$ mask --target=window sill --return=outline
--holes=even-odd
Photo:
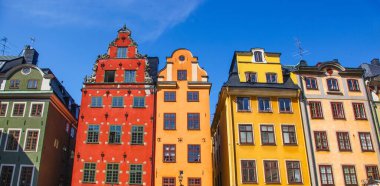
[[[259,109],[259,113],[273,113],[273,111],[260,111]]]
[[[107,143],[110,145],[122,145],[122,143]]]
[[[351,92],[361,92],[361,90],[348,90]]]
[[[362,150],[362,152],[376,152],[373,150]]]
[[[275,143],[271,144],[267,143],[268,144],[262,144],[262,146],[276,146],[276,144]]]
[[[332,118],[335,120],[346,120],[346,118]]]
[[[103,106],[90,106],[90,108],[103,108]]]
[[[242,184],[258,184],[258,182],[242,182]]]
[[[189,129],[188,127],[188,131],[200,131],[200,128],[196,129]]]
[[[293,114],[293,112],[291,111],[280,111],[280,114]]]
[[[339,149],[339,152],[352,152],[352,150],[343,150]]]
[[[316,149],[316,151],[321,152],[329,152],[331,150],[327,149]]]
[[[131,143],[132,146],[143,146],[144,144],[145,143],[139,144],[141,143]]]
[[[366,118],[355,118],[355,120],[369,120]]]
[[[296,143],[285,143],[282,145],[287,146],[298,146],[298,144]]]
[[[338,95],[343,95],[343,93],[338,90],[339,91],[327,91],[327,94]]]
[[[311,117],[311,119],[324,119],[324,117]]]
[[[163,163],[176,163],[176,161],[163,161]]]
[[[236,145],[245,146],[254,146],[254,143],[239,143]],[[247,181],[247,183],[248,183],[248,182]]]
[[[317,88],[305,88],[308,90],[320,90]]]
[[[245,113],[243,112],[248,113],[252,111],[250,110],[237,110],[237,112],[240,112]]]
[[[124,106],[111,106],[111,108],[124,108]]]
[[[98,142],[86,142],[86,144],[101,144]]]
[[[147,108],[144,106],[140,107],[142,106],[133,106],[133,108],[143,109]]]

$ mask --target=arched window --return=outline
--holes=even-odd
[[[331,91],[339,91],[339,87],[338,82],[337,80],[333,78],[329,78],[328,80],[327,78],[327,82],[328,90]]]
[[[263,62],[262,52],[260,51],[255,51],[254,54],[255,62]]]

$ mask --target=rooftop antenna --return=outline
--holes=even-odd
[[[31,37],[30,39],[31,43],[31,47],[34,47],[34,44],[36,40],[35,37]]]
[[[296,46],[298,50],[296,54],[293,56],[299,56],[301,61],[302,60],[303,60],[304,55],[308,55],[309,53],[309,51],[303,49],[301,45],[301,41],[297,38],[295,38]]]
[[[6,46],[8,39],[5,37],[3,37],[1,40],[1,44],[0,44],[2,47],[1,52],[2,50],[2,54],[4,57],[5,49],[8,47]]]

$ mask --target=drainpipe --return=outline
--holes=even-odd
[[[153,128],[152,130],[153,134],[152,139],[153,137],[152,152],[152,158],[151,179],[151,185],[154,186],[155,184],[155,182],[154,182],[156,174],[155,173],[155,156],[156,142],[156,121],[157,103],[157,95],[158,91],[157,86],[157,82],[155,82],[153,86],[154,99],[153,112]]]
[[[230,103],[230,108],[232,124],[232,132],[233,140],[232,138],[233,143],[234,159],[233,157],[234,161],[234,166],[235,182],[236,186],[238,186],[237,168],[236,154],[236,150],[235,133],[235,125],[234,118],[233,105],[231,97],[229,93],[228,86],[227,87],[227,96],[229,97]]]
[[[319,185],[318,178],[317,170],[316,165],[317,167],[316,162],[314,152],[313,142],[312,137],[310,125],[310,121],[308,115],[308,109],[307,104],[306,97],[302,88],[303,88],[303,83],[301,75],[297,75],[299,76],[300,88],[301,86],[300,93],[301,97],[299,105],[300,105],[301,108],[301,102],[302,102],[305,109],[305,113],[306,117],[305,116],[306,121],[306,125],[307,125],[309,130],[307,130],[308,136],[309,136],[310,146],[312,162],[311,163],[313,164],[314,174],[313,176],[315,177],[314,182],[315,180],[315,185],[317,186]],[[303,116],[301,112],[301,114],[302,122],[304,117]],[[310,176],[312,175],[310,169],[309,172]],[[305,132],[305,125],[303,125],[303,128]],[[309,153],[305,153],[307,154],[307,157],[309,157]],[[306,141],[306,137],[304,133],[304,137]],[[306,148],[307,150],[307,146],[306,144]],[[311,181],[313,182],[312,179]]]
[[[372,95],[370,98],[369,94],[371,93],[368,89],[368,87],[364,79],[364,75],[362,75],[362,77],[365,87],[366,91],[367,101],[370,107],[371,116],[373,117],[373,124],[375,128],[376,139],[377,141],[375,142],[379,142],[378,129],[379,125],[378,127],[378,120],[379,122],[378,118],[377,113],[375,110],[374,112],[376,105],[373,104]],[[378,150],[380,148],[379,145],[379,143],[377,143]]]

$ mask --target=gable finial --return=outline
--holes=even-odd
[[[131,32],[126,26],[126,24],[124,24],[123,27],[118,30],[118,32],[126,32],[131,33]]]

